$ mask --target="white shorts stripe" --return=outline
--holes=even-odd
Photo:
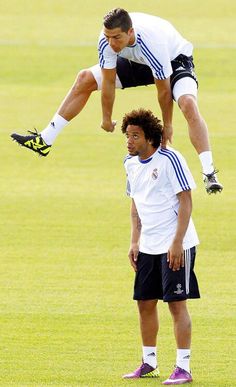
[[[185,281],[186,293],[188,296],[189,292],[190,274],[191,260],[191,251],[192,250],[188,249],[184,251],[185,270]]]

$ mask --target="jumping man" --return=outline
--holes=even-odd
[[[36,132],[26,136],[15,133],[11,137],[20,144],[44,156],[48,155],[52,145],[60,132],[84,107],[93,91],[101,89],[102,119],[101,127],[108,132],[112,132],[115,128],[116,122],[112,118],[112,114],[115,97],[115,88],[125,88],[152,84],[156,84],[159,104],[161,109],[163,122],[163,133],[162,146],[165,147],[168,141],[172,142],[173,132],[172,120],[173,110],[173,100],[175,100],[182,112],[187,122],[190,139],[200,158],[205,186],[208,193],[222,192],[223,187],[218,181],[209,142],[207,126],[199,111],[197,100],[197,94],[198,82],[195,74],[192,54],[193,50],[192,44],[184,38],[180,34],[169,22],[158,17],[142,13],[129,13],[123,9],[117,7],[104,16],[104,21],[98,44],[99,64],[81,71],[78,75],[72,87],[54,116],[48,125],[40,134]]]

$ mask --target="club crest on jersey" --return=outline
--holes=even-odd
[[[152,173],[152,179],[155,180],[158,178],[158,172],[157,168],[155,168]]]

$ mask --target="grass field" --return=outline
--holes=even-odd
[[[104,13],[115,6],[157,14],[172,21],[195,45],[195,62],[200,83],[199,96],[200,109],[208,123],[216,167],[220,168],[220,180],[224,185],[223,194],[215,196],[207,196],[203,187],[198,158],[189,142],[186,125],[177,107],[174,116],[175,137],[173,145],[185,155],[198,186],[194,193],[194,219],[201,240],[196,267],[202,296],[200,300],[188,302],[193,322],[192,369],[195,387],[236,386],[236,282],[236,252],[235,170],[236,122],[234,110],[236,103],[235,69],[236,65],[236,44],[235,31],[236,3],[232,0],[179,0],[173,1],[141,0],[115,3],[108,0],[82,2],[73,0],[0,1],[1,88],[0,149],[1,166],[0,181],[0,242],[1,250],[0,285],[0,386],[75,386],[102,387],[155,386],[161,384],[158,380],[122,381],[121,375],[139,365],[141,352],[136,306],[132,299],[133,273],[128,263],[127,252],[129,245],[129,201],[126,197],[123,158],[126,154],[125,141],[118,127],[114,134],[108,134],[99,129],[101,116],[99,93],[93,95],[83,112],[59,136],[48,158],[43,159],[11,142],[9,134],[16,130],[23,132],[36,126],[40,130],[48,123],[73,81],[78,71],[97,62],[96,44]],[[117,92],[114,116],[120,123],[125,112],[141,106],[149,108],[159,114],[154,87],[149,87]],[[161,326],[159,344],[159,358],[162,380],[168,376],[175,361],[175,348],[170,317],[165,304],[160,304]]]

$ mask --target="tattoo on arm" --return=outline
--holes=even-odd
[[[134,223],[138,231],[141,231],[142,225],[141,226],[141,221],[138,214],[137,210],[136,209],[132,211],[132,215],[131,215],[133,220],[136,222]]]

